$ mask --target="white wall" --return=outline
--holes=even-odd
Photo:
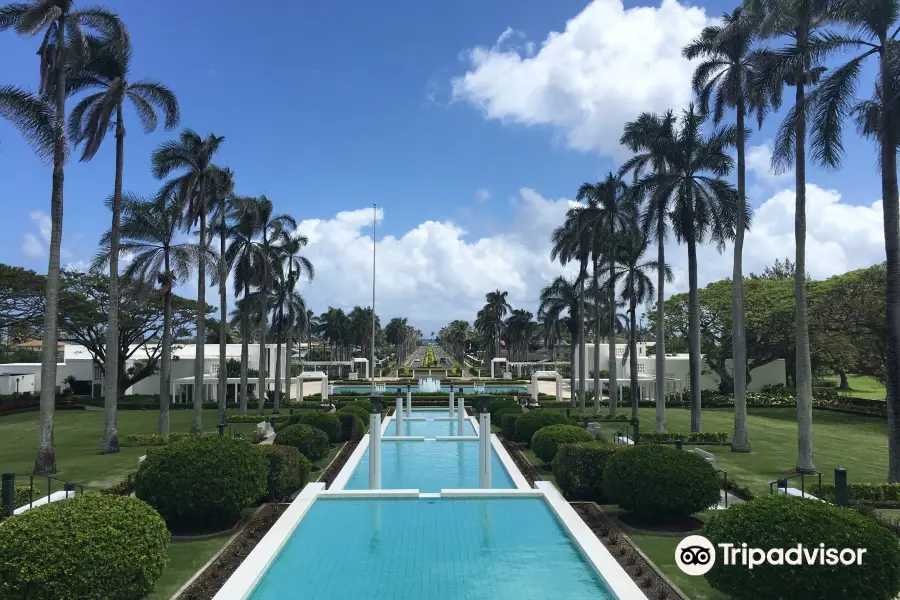
[[[34,393],[35,389],[35,375],[30,373],[28,374],[17,373],[6,375],[0,374],[0,395],[5,395],[30,393]]]

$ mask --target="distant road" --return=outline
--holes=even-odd
[[[419,346],[414,352],[407,357],[404,366],[408,368],[413,368],[417,366],[421,367],[424,361],[426,350],[429,346]],[[441,367],[440,362],[443,357],[450,361],[450,368],[456,365],[456,361],[440,347],[436,345],[432,346],[435,357],[439,364],[437,368]],[[418,363],[414,362],[418,359]]]

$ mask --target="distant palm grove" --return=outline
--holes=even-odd
[[[627,332],[634,361],[639,307],[652,306],[657,374],[666,372],[666,283],[672,280],[663,245],[670,235],[686,247],[688,260],[687,345],[690,363],[691,430],[701,430],[701,317],[697,251],[700,244],[733,245],[730,315],[734,408],[733,452],[751,451],[747,427],[747,341],[745,331],[743,244],[753,216],[746,195],[746,145],[753,126],[780,115],[771,168],[795,173],[794,339],[793,382],[797,401],[798,472],[815,473],[812,436],[813,397],[806,268],[806,163],[840,169],[847,126],[854,127],[879,151],[873,166],[881,175],[885,236],[884,343],[879,353],[886,390],[889,437],[889,482],[900,482],[900,202],[898,198],[897,153],[900,140],[900,46],[896,40],[900,0],[748,0],[698,35],[682,52],[695,66],[691,84],[696,100],[684,110],[641,114],[624,126],[620,143],[634,155],[600,181],[575,188],[578,204],[552,234],[552,260],[577,267],[575,278],[557,277],[540,291],[536,321],[528,310],[511,308],[505,291],[490,292],[472,327],[456,320],[440,331],[441,342],[463,363],[472,345],[498,357],[504,340],[508,354],[526,360],[536,336],[552,349],[565,337],[579,354],[579,372],[568,375],[578,408],[585,410],[588,365],[582,340],[608,341],[612,357],[617,334]],[[315,319],[301,295],[300,282],[314,279],[314,266],[302,254],[308,239],[296,233],[297,220],[279,212],[273,199],[236,193],[236,173],[215,163],[226,137],[185,129],[151,153],[149,167],[161,186],[150,194],[129,193],[123,179],[126,131],[175,130],[181,120],[177,95],[164,84],[132,72],[132,47],[126,26],[113,11],[100,7],[78,7],[70,0],[32,0],[0,6],[0,27],[35,44],[39,57],[34,93],[0,83],[0,115],[11,121],[52,166],[51,229],[42,326],[41,411],[35,473],[56,473],[53,434],[65,171],[70,154],[90,162],[111,132],[116,154],[108,203],[112,217],[93,266],[109,275],[108,347],[118,343],[120,281],[139,280],[153,284],[164,299],[166,319],[170,319],[174,287],[196,279],[198,306],[207,307],[207,282],[217,290],[219,356],[223,364],[232,321],[243,344],[239,406],[246,411],[250,370],[246,341],[292,343],[317,335],[327,342],[326,358],[347,358],[354,347],[367,356],[373,344],[385,343],[402,362],[422,335],[403,319],[394,319],[372,340],[372,308],[358,308],[347,314],[333,307]],[[116,416],[119,377],[117,360],[104,365],[106,417],[101,452],[118,452]],[[168,432],[168,380],[174,331],[167,325],[161,339],[160,433]],[[192,431],[201,429],[203,362],[196,360]],[[197,310],[194,332],[199,354],[208,340],[206,310]],[[609,365],[611,412],[618,406],[615,359]],[[224,414],[226,369],[220,369],[217,403]],[[666,430],[666,406],[656,403],[655,430]],[[227,288],[230,284],[237,299],[235,313],[227,314]],[[664,380],[659,376],[655,397],[665,397]],[[636,369],[632,367],[631,398],[636,398]],[[593,369],[594,390],[599,390],[599,367]],[[264,388],[261,352],[258,387]],[[123,270],[119,259],[131,257]]]

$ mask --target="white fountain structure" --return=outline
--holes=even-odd
[[[441,392],[441,384],[440,379],[431,377],[425,378],[420,378],[418,384],[418,390],[422,392]]]
[[[481,384],[474,384],[473,387],[473,393],[478,394],[482,394],[486,393],[486,389],[485,385]]]

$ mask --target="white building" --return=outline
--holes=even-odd
[[[751,370],[751,380],[748,386],[748,391],[760,391],[764,385],[786,384],[785,360],[779,359]],[[671,381],[676,389],[682,389],[689,386],[690,375],[689,354],[681,354],[667,355],[665,359],[666,371],[665,375],[667,380]],[[656,355],[647,356],[647,346],[653,346],[654,342],[644,343],[640,341],[637,345],[638,363],[637,367],[639,377],[656,378]],[[628,344],[616,344],[615,351],[616,355],[617,379],[620,383],[626,382],[630,375],[630,360],[623,365],[622,361]],[[718,389],[720,378],[702,361],[701,389]],[[600,370],[609,370],[609,344],[600,344],[599,348]],[[594,370],[594,360],[595,344],[585,344],[588,374]],[[577,351],[572,369],[577,373],[580,355]],[[587,389],[594,389],[590,375],[586,384]],[[726,367],[731,372],[731,360],[727,360]]]

